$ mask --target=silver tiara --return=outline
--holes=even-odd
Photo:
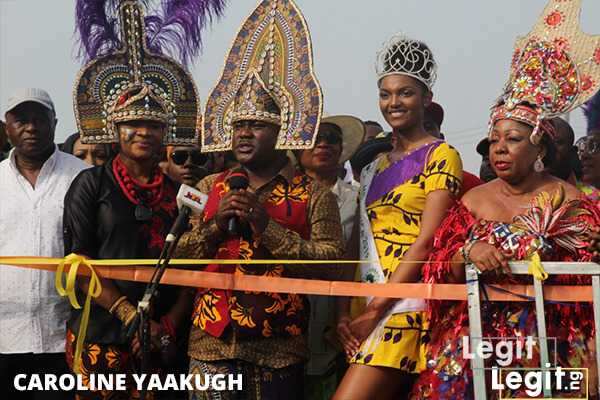
[[[410,76],[422,82],[431,90],[437,78],[437,65],[432,53],[424,42],[414,40],[402,34],[396,34],[388,40],[377,54],[376,65],[376,71],[379,80],[388,75],[399,74]]]

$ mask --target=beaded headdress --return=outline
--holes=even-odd
[[[162,2],[163,14],[145,16],[142,7],[149,1],[123,0],[78,0],[76,9],[78,22],[77,27],[81,42],[81,51],[88,62],[77,75],[74,88],[74,110],[82,143],[114,143],[119,141],[117,126],[120,122],[140,120],[153,121],[165,124],[166,132],[163,140],[164,144],[198,144],[201,121],[200,105],[196,87],[191,76],[184,67],[173,59],[162,54],[163,49],[176,53],[186,62],[196,54],[201,43],[199,35],[205,16],[212,13],[221,14],[223,1],[191,0],[166,0]],[[119,14],[110,19],[109,11]],[[115,28],[120,27],[120,36]]]
[[[280,126],[276,149],[281,150],[309,149],[313,147],[322,112],[322,92],[313,70],[313,56],[310,35],[305,19],[293,0],[265,0],[260,2],[241,27],[230,50],[220,79],[208,98],[204,116],[202,135],[202,151],[208,152],[230,150],[232,146],[233,123],[242,120],[258,120],[272,123]]]
[[[410,38],[402,34],[396,34],[388,40],[377,54],[376,63],[376,72],[379,80],[389,75],[399,74],[409,76],[420,81],[431,91],[437,78],[437,65],[430,49],[425,43]]]
[[[600,36],[587,35],[580,30],[579,19],[581,0],[550,0],[536,24],[528,35],[517,39],[509,79],[504,91],[492,113],[491,125],[499,119],[516,117],[519,112],[519,105],[528,106],[535,111],[522,121],[534,127],[530,140],[538,145],[545,130],[540,129],[541,122],[564,114],[585,103],[600,88]]]

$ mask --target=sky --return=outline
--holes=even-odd
[[[480,159],[474,149],[477,142],[485,136],[490,106],[499,95],[507,77],[514,42],[517,36],[527,33],[546,4],[546,0],[369,0],[295,0],[306,17],[312,36],[316,74],[322,87],[325,101],[324,111],[328,114],[352,114],[364,120],[376,120],[387,128],[378,108],[376,78],[374,68],[375,56],[384,41],[398,32],[426,42],[433,51],[438,64],[438,79],[434,89],[434,100],[443,105],[446,114],[442,129],[448,141],[461,152],[465,169],[474,172],[478,171]],[[75,131],[72,100],[73,82],[81,65],[75,57],[74,30],[74,0],[0,0],[0,116],[4,114],[7,99],[11,92],[22,87],[38,87],[46,89],[54,100],[59,121],[56,137],[58,143]],[[223,63],[235,34],[245,18],[257,4],[257,0],[229,0],[224,17],[216,21],[203,32],[204,48],[201,56],[189,67],[198,87],[203,105],[219,77]],[[583,0],[582,29],[588,33],[600,33],[600,0]],[[584,134],[585,124],[580,109],[571,113],[570,120],[578,137]]]

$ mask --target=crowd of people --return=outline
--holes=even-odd
[[[118,9],[119,24],[101,24],[109,19],[89,18],[95,7],[78,7],[79,33],[88,61],[75,80],[74,108],[79,131],[55,145],[56,111],[50,95],[42,89],[25,88],[10,95],[0,132],[0,182],[0,255],[63,257],[73,253],[91,259],[158,259],[178,212],[176,195],[181,184],[193,187],[207,197],[203,211],[192,218],[175,251],[175,258],[215,260],[215,264],[185,267],[216,273],[374,283],[465,283],[465,264],[475,264],[485,284],[530,283],[532,278],[512,276],[508,261],[596,261],[600,260],[600,40],[578,30],[578,2],[551,0],[529,35],[518,41],[508,81],[490,115],[489,131],[473,150],[483,157],[478,177],[464,170],[460,153],[443,136],[444,108],[432,100],[438,65],[427,43],[395,34],[377,54],[376,84],[381,115],[392,131],[350,115],[323,116],[323,96],[313,69],[310,33],[301,11],[291,0],[264,0],[243,23],[226,58],[222,73],[202,112],[193,79],[184,66],[189,57],[175,61],[147,37],[143,5],[136,1],[123,2]],[[0,265],[0,387],[14,398],[49,399],[162,399],[468,399],[473,398],[473,371],[463,355],[463,337],[470,335],[466,303],[413,298],[341,297],[161,285],[151,309],[150,336],[152,373],[243,374],[243,391],[139,392],[130,379],[127,391],[18,392],[12,383],[16,374],[81,374],[87,383],[92,375],[139,372],[143,344],[138,333],[128,336],[146,285],[100,277],[102,292],[92,300],[89,317],[56,293],[54,272]],[[546,306],[547,335],[557,339],[556,363],[564,367],[587,367],[596,375],[594,314],[590,304],[561,303]],[[482,318],[485,337],[536,337],[536,313],[531,302],[487,303]],[[583,106],[588,122],[588,133],[576,142],[572,126],[560,116]],[[355,265],[285,264],[281,260],[341,260],[363,260]],[[578,275],[546,278],[554,285],[589,285]],[[514,360],[513,368],[539,367],[538,347],[534,358]],[[90,277],[77,277],[78,298],[84,299],[90,285]],[[554,30],[557,11],[568,29]],[[122,33],[118,45],[101,41]],[[249,264],[250,260],[274,260],[268,264]],[[597,392],[594,378],[589,383],[590,395]],[[240,264],[219,263],[226,259],[240,260]],[[241,175],[246,185],[233,184]]]

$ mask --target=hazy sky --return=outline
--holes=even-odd
[[[374,61],[376,52],[389,36],[401,31],[410,36],[425,41],[432,49],[439,65],[438,80],[434,88],[435,100],[442,104],[446,112],[443,130],[448,140],[461,151],[466,169],[477,172],[480,160],[473,147],[485,133],[490,105],[499,94],[507,77],[513,43],[517,35],[527,33],[546,4],[546,0],[372,0],[368,1],[346,0],[296,0],[311,29],[317,75],[324,92],[325,112],[329,114],[344,113],[378,121],[385,125],[378,108]],[[57,142],[75,131],[72,103],[73,81],[81,65],[73,58],[74,0],[0,0],[0,110],[3,117],[8,94],[19,87],[40,87],[48,90],[55,102],[58,115]],[[240,24],[257,4],[256,0],[230,0],[225,16],[204,32],[205,47],[202,55],[191,68],[200,92],[202,104],[218,78],[229,46]],[[600,33],[600,12],[600,0],[583,0],[582,29],[590,33]],[[578,109],[572,114],[571,121],[578,136],[583,134],[585,124]]]

